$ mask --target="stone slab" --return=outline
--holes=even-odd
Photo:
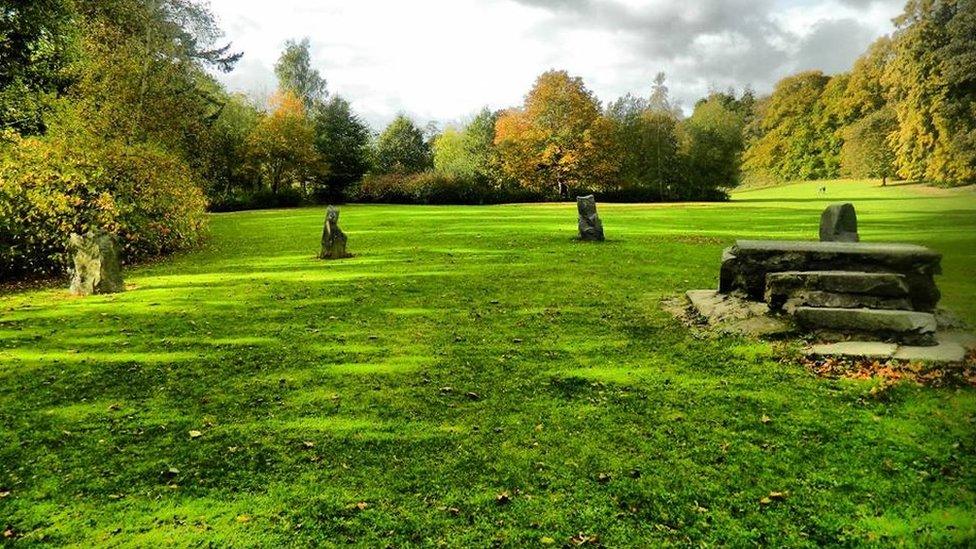
[[[785,293],[793,289],[801,288],[829,292],[862,294],[883,297],[906,297],[910,292],[904,276],[896,273],[862,272],[854,271],[789,271],[766,273],[766,292]]]
[[[893,358],[900,360],[932,362],[962,362],[966,357],[967,351],[963,346],[955,342],[943,341],[934,346],[903,346],[899,347]]]
[[[837,356],[867,358],[876,358],[887,359],[893,357],[899,346],[893,343],[870,341],[845,341],[843,342],[817,344],[809,346],[806,350],[806,355],[825,356]]]
[[[788,271],[838,271],[902,274],[908,287],[914,310],[933,312],[941,295],[934,282],[934,275],[941,273],[941,254],[921,246],[909,244],[800,241],[740,240],[723,252],[719,289],[723,294],[742,290],[751,300],[764,300],[767,274]]]
[[[794,317],[798,325],[804,329],[829,333],[854,334],[867,334],[883,339],[893,339],[901,343],[917,345],[935,345],[936,320],[933,314],[911,311],[902,311],[858,309],[800,307],[795,310]]]
[[[717,332],[760,337],[786,334],[792,331],[790,323],[780,318],[768,315],[769,309],[764,303],[746,300],[736,296],[720,294],[715,290],[693,290],[685,293],[696,313],[704,319]]]

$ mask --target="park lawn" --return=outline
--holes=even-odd
[[[863,241],[914,241],[944,252],[943,305],[976,324],[976,192],[828,181],[826,197],[818,195],[819,182],[739,193],[730,204],[600,205],[609,241],[599,244],[575,242],[575,204],[469,207],[345,206],[340,221],[355,257],[333,263],[315,260],[325,208],[213,215],[211,240],[204,249],[127,271],[130,292],[77,299],[58,288],[0,295],[0,524],[8,541],[90,546],[345,544],[482,546],[563,545],[589,540],[611,546],[661,544],[802,545],[867,543],[976,544],[976,390],[819,378],[769,344],[731,337],[705,337],[682,326],[661,309],[661,301],[689,289],[715,287],[722,248],[739,238],[816,239],[819,212],[830,201],[850,199],[857,205]]]

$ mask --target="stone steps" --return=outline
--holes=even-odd
[[[914,310],[930,312],[935,311],[940,295],[934,281],[934,275],[941,273],[941,255],[925,247],[907,244],[797,241],[768,241],[740,240],[723,252],[719,291],[723,293],[742,292],[754,301],[764,300],[768,274],[786,272],[818,272],[822,271],[890,274],[901,275],[908,288],[908,297]]]
[[[826,339],[836,335],[843,339],[852,334],[861,334],[893,340],[903,344],[924,346],[936,344],[935,335],[937,328],[935,316],[929,313],[907,310],[880,310],[861,308],[801,307],[795,309],[794,318],[798,326],[804,329],[816,332]]]
[[[786,271],[767,273],[766,280],[765,301],[773,311],[784,310],[790,312],[802,306],[837,308],[863,308],[896,310],[913,308],[909,296],[909,289],[905,276],[895,273],[888,273],[853,271]]]

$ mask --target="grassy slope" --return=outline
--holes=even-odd
[[[877,188],[863,183],[828,183],[828,199],[812,183],[742,193],[729,205],[602,205],[609,242],[596,245],[574,242],[574,205],[467,207],[349,206],[341,218],[356,258],[328,264],[314,259],[324,210],[267,211],[214,216],[210,248],[128,273],[133,292],[77,300],[56,289],[0,297],[0,494],[0,525],[30,540],[61,544],[256,543],[308,542],[382,544],[564,543],[581,531],[613,546],[666,542],[809,544],[892,539],[930,543],[976,543],[976,391],[902,386],[877,393],[872,383],[817,379],[800,366],[775,362],[768,346],[733,338],[697,339],[659,309],[659,300],[687,289],[715,286],[721,249],[737,237],[815,238],[820,210],[828,200],[856,199],[864,240],[923,242],[944,252],[943,303],[975,322],[976,197],[971,190],[925,191],[910,187]],[[759,503],[771,491],[789,492],[784,502]],[[512,497],[506,506],[495,501],[504,490]]]

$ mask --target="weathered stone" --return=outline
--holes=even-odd
[[[782,335],[792,331],[790,324],[782,318],[768,315],[769,309],[764,303],[746,300],[732,295],[720,294],[714,290],[693,290],[686,293],[693,310],[718,332],[751,336],[756,337]]]
[[[579,219],[578,224],[580,239],[587,241],[603,241],[605,238],[602,223],[597,213],[597,208],[595,198],[592,194],[587,196],[577,198],[578,214]]]
[[[351,256],[346,251],[347,237],[338,226],[339,210],[333,206],[328,206],[321,242],[321,250],[319,258],[324,259],[339,259]]]
[[[822,214],[820,224],[819,235],[821,241],[854,242],[859,242],[856,213],[854,207],[851,203],[837,203],[827,207]]]
[[[766,274],[766,288],[764,299],[773,310],[785,309],[789,313],[799,306],[888,309],[912,309],[912,304],[907,298],[909,291],[904,276],[892,273],[876,273],[837,271],[813,271],[809,272],[788,271]]]
[[[945,341],[933,346],[901,346],[892,357],[899,360],[948,363],[962,362],[966,357],[966,349],[958,343]]]
[[[115,237],[103,231],[85,233],[85,235],[71,234],[69,238],[68,251],[72,256],[74,265],[70,287],[70,293],[77,295],[83,295],[117,293],[124,291],[124,285],[119,252]]]
[[[932,314],[913,311],[902,311],[858,309],[800,307],[795,310],[794,317],[798,325],[802,328],[820,333],[830,338],[835,334],[863,334],[885,339],[892,339],[905,344],[928,346],[935,344],[936,321]]]
[[[899,347],[893,343],[870,341],[844,341],[842,342],[818,344],[809,346],[806,350],[807,356],[830,356],[876,358],[891,358]]]
[[[757,301],[764,299],[767,274],[788,271],[845,271],[901,274],[909,290],[909,297],[915,310],[933,312],[941,294],[934,283],[934,275],[941,273],[941,254],[922,246],[903,244],[797,241],[768,241],[740,240],[723,252],[719,290],[724,293],[743,291],[749,298]]]

